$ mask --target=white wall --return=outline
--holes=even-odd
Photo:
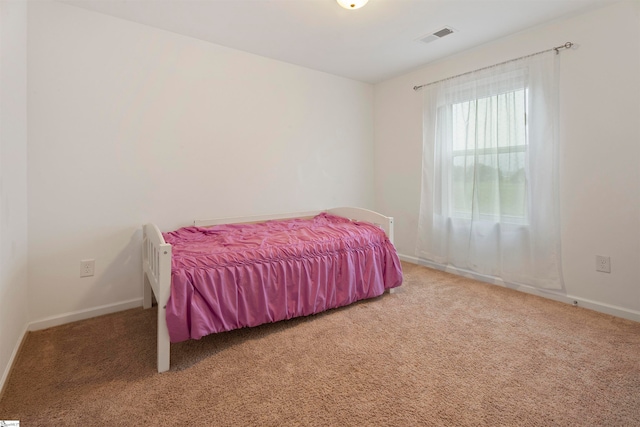
[[[9,367],[25,332],[29,317],[27,306],[27,111],[26,61],[27,38],[27,8],[25,2],[3,0],[0,4],[0,390],[5,382]]]
[[[308,210],[345,205],[373,207],[373,86],[287,64],[58,3],[38,2],[29,4],[29,96],[29,301],[33,321],[111,304],[140,304],[141,292],[141,224],[154,221],[165,232],[190,223],[192,219]],[[79,261],[88,258],[96,258],[96,277],[79,279]]]
[[[618,3],[577,16],[549,23],[447,59],[408,74],[378,84],[374,87],[375,159],[376,209],[396,217],[395,240],[398,251],[410,257],[415,256],[415,249],[420,192],[421,156],[422,94],[413,91],[412,87],[573,41],[577,47],[561,53],[561,178],[563,261],[566,294],[605,310],[609,306],[631,313],[632,317],[640,319],[640,185],[640,36],[639,1]],[[595,255],[611,255],[612,274],[595,272]]]

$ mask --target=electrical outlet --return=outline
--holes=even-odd
[[[611,273],[611,268],[610,257],[604,256],[596,256],[596,271],[607,273]]]
[[[93,259],[88,259],[86,260],[81,260],[80,263],[80,277],[86,277],[93,276],[95,272],[95,260]]]

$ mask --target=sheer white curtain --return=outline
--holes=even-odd
[[[558,182],[558,69],[556,54],[551,51],[450,79],[424,87],[423,160],[422,189],[416,253],[420,257],[441,264],[454,266],[482,274],[501,278],[507,282],[551,289],[563,288],[561,271]]]

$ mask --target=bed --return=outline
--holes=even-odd
[[[154,224],[146,224],[143,229],[143,308],[151,308],[154,296],[158,306],[157,349],[157,372],[169,371],[170,366],[170,344],[190,339],[198,339],[209,334],[304,316],[351,304],[356,301],[379,296],[402,284],[402,270],[393,243],[393,218],[360,208],[337,208],[328,210],[252,217],[197,220],[191,226],[164,233]]]

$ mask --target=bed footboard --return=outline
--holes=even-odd
[[[152,299],[154,295],[158,305],[157,334],[157,364],[158,372],[168,371],[170,366],[170,343],[166,320],[166,305],[170,295],[171,277],[171,245],[166,243],[158,227],[153,224],[148,224],[143,227],[143,308],[150,308],[152,304]]]

